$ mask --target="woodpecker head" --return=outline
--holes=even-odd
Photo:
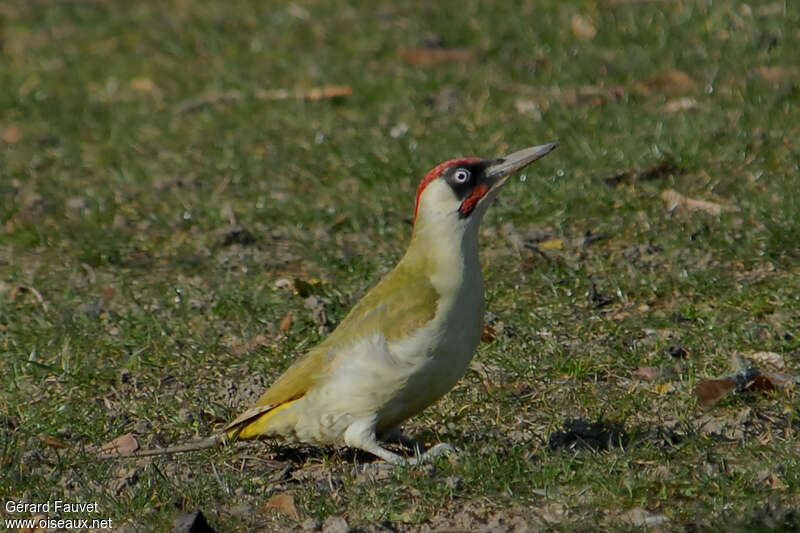
[[[546,155],[558,146],[556,142],[524,149],[503,157],[491,159],[484,159],[472,157],[449,160],[434,167],[421,182],[417,190],[414,221],[415,233],[419,224],[431,222],[438,225],[449,219],[458,226],[465,226],[474,221],[478,222],[493,199],[510,176],[534,161]]]

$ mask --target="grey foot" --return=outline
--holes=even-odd
[[[409,460],[407,464],[415,465],[428,463],[443,456],[451,456],[456,455],[457,451],[455,447],[448,443],[439,443],[432,447],[422,454],[413,459]]]

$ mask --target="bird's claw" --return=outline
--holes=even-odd
[[[456,455],[457,451],[455,447],[448,443],[439,443],[432,447],[422,454],[413,459],[409,460],[407,464],[416,465],[429,463],[442,456],[448,457],[454,455]]]

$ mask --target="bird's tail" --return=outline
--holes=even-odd
[[[272,434],[269,423],[273,416],[278,412],[294,403],[295,400],[276,405],[256,405],[246,410],[235,419],[223,430],[228,438],[251,439],[263,436],[268,436]]]

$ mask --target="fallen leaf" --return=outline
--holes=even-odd
[[[563,243],[562,239],[549,239],[544,241],[543,241],[538,244],[539,249],[546,250],[559,250],[563,249]]]
[[[743,356],[746,358],[759,363],[774,366],[775,368],[782,369],[785,365],[784,360],[782,355],[774,352],[760,351],[762,352],[756,352],[752,354]]]
[[[679,207],[683,207],[691,211],[702,211],[712,215],[718,216],[724,211],[739,211],[737,206],[721,204],[703,200],[692,199],[684,196],[672,189],[662,191],[661,196],[664,201],[668,203],[668,209],[673,210]]]
[[[697,102],[694,98],[688,97],[683,97],[668,101],[663,108],[665,112],[670,113],[681,112],[696,108],[697,106]]]
[[[633,371],[633,375],[640,378],[644,380],[650,381],[654,380],[659,377],[661,373],[660,369],[656,367],[638,367]]]
[[[703,380],[698,383],[695,388],[695,393],[698,399],[698,404],[703,408],[709,408],[716,404],[724,397],[736,388],[736,382],[733,378],[725,377],[724,378]]]
[[[105,444],[98,449],[98,454],[126,454],[131,453],[139,449],[139,445],[132,433],[127,433],[120,436]]]
[[[267,335],[263,334],[259,334],[243,343],[243,344],[233,346],[231,350],[232,350],[233,354],[239,356],[252,350],[257,347],[267,344],[271,338]]]
[[[298,98],[309,100],[316,100],[345,97],[352,95],[352,88],[348,86],[323,86],[325,87],[313,88],[298,96]]]
[[[677,389],[670,383],[662,383],[660,384],[656,384],[652,386],[652,391],[658,394],[665,395],[673,392]]]
[[[273,496],[263,505],[263,509],[267,511],[273,511],[287,516],[297,521],[300,521],[302,517],[296,506],[293,495],[286,493],[280,493]]]
[[[411,64],[419,66],[431,66],[446,63],[465,63],[471,61],[475,56],[475,52],[469,49],[457,48],[412,48],[400,50],[399,55],[405,61]]]
[[[788,81],[797,76],[798,72],[797,69],[783,66],[760,66],[758,70],[760,75],[766,81],[774,85],[778,84],[785,81]]]
[[[579,14],[575,14],[571,19],[571,29],[573,34],[580,39],[591,40],[596,36],[597,32],[596,28],[589,19]]]
[[[133,89],[144,92],[153,92],[156,88],[156,86],[152,80],[148,78],[142,77],[138,77],[130,80],[130,87]]]
[[[70,447],[69,445],[61,440],[46,434],[41,434],[37,436],[44,444],[50,447],[57,448],[65,449]]]
[[[687,73],[677,70],[669,70],[649,80],[643,84],[638,84],[637,89],[641,92],[645,93],[658,92],[674,94],[686,93],[695,87],[695,82]]]
[[[279,333],[286,333],[291,327],[293,319],[292,312],[286,314],[286,315],[281,322],[279,328]]]
[[[16,144],[21,138],[21,129],[17,126],[8,126],[3,132],[0,138],[3,141],[8,144]]]

